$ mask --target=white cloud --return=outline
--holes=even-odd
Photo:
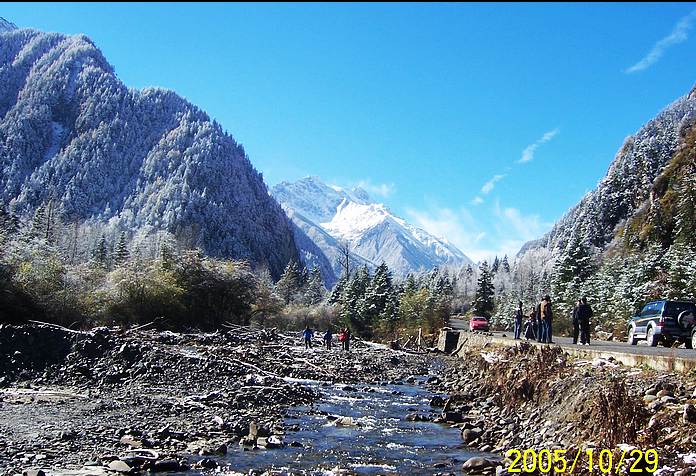
[[[534,155],[538,147],[543,144],[548,142],[554,138],[559,132],[559,128],[557,128],[543,134],[541,138],[529,145],[523,150],[521,158],[517,163],[525,163],[530,162],[534,159]]]
[[[479,205],[484,203],[484,199],[481,197],[480,196],[476,196],[473,200],[472,198],[472,204],[475,205]]]
[[[541,237],[553,224],[545,222],[537,215],[525,215],[518,209],[511,207],[503,207],[497,201],[491,208],[476,218],[465,208],[457,210],[453,209],[432,207],[427,210],[418,210],[410,209],[406,211],[410,221],[434,235],[443,237],[454,244],[468,256],[475,261],[490,260],[495,256],[514,256],[526,242]]]
[[[495,174],[490,180],[485,183],[481,189],[481,193],[485,195],[489,194],[494,188],[497,182],[498,182],[504,178],[506,176],[503,174]]]
[[[669,47],[687,41],[693,20],[696,18],[696,9],[690,13],[679,20],[669,35],[657,41],[646,55],[636,63],[625,70],[625,73],[629,74],[645,70],[658,61]]]
[[[362,188],[366,191],[371,195],[376,196],[385,197],[391,196],[395,192],[396,188],[393,183],[372,184],[370,180],[360,180],[355,186]]]

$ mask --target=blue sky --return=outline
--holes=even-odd
[[[560,4],[374,5],[76,4],[1,4],[0,15],[20,26],[69,33],[85,33],[100,47],[122,80],[131,87],[159,86],[173,89],[206,111],[242,143],[269,185],[313,174],[342,187],[360,184],[396,213],[451,241],[475,259],[517,251],[523,242],[538,237],[602,177],[623,140],[673,100],[689,91],[696,81],[695,4]]]

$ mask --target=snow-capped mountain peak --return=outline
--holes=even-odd
[[[438,238],[394,215],[385,204],[374,202],[365,190],[359,187],[349,189],[324,184],[318,177],[306,177],[296,182],[283,182],[272,188],[271,193],[284,207],[295,224],[311,237],[316,237],[315,242],[333,264],[336,274],[340,275],[340,253],[338,249],[342,243],[348,244],[356,261],[373,266],[384,261],[398,275],[444,265],[459,265],[472,262],[460,250],[446,240]]]

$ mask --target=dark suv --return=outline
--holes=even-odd
[[[696,306],[693,302],[661,300],[651,302],[645,305],[640,313],[629,320],[628,325],[628,342],[632,345],[636,345],[639,339],[646,339],[650,346],[656,346],[661,342],[666,346],[671,347],[676,341],[683,342],[686,348],[691,348],[696,342]]]

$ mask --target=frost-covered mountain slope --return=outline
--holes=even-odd
[[[17,29],[16,25],[2,17],[0,17],[0,32],[4,32],[11,31]]]
[[[53,200],[66,220],[112,220],[129,229],[149,225],[173,232],[192,245],[201,247],[211,255],[247,259],[258,265],[266,265],[276,277],[289,261],[298,259],[293,227],[278,204],[270,197],[261,176],[253,167],[243,148],[203,112],[171,91],[156,89],[135,90],[128,88],[120,81],[98,48],[84,35],[72,36],[13,28],[3,21],[0,36],[0,199],[13,205],[20,214],[30,214],[40,204]]]
[[[342,241],[349,245],[356,263],[364,263],[372,267],[384,261],[398,275],[445,265],[457,266],[471,262],[461,251],[443,239],[439,239],[395,216],[382,204],[372,201],[367,193],[359,187],[351,190],[328,186],[316,177],[308,177],[293,183],[284,182],[273,187],[272,194],[284,207],[295,224],[307,234],[333,263],[336,274],[340,276],[340,246]]]
[[[614,238],[618,229],[642,207],[650,198],[652,185],[656,178],[673,157],[681,143],[683,132],[696,121],[696,88],[687,95],[680,98],[668,106],[638,131],[635,135],[628,137],[612,162],[605,177],[600,181],[596,188],[587,194],[583,199],[555,224],[551,231],[539,239],[528,243],[520,250],[520,256],[533,249],[547,248],[555,255],[562,254],[566,247],[576,236],[583,242],[602,251]]]

